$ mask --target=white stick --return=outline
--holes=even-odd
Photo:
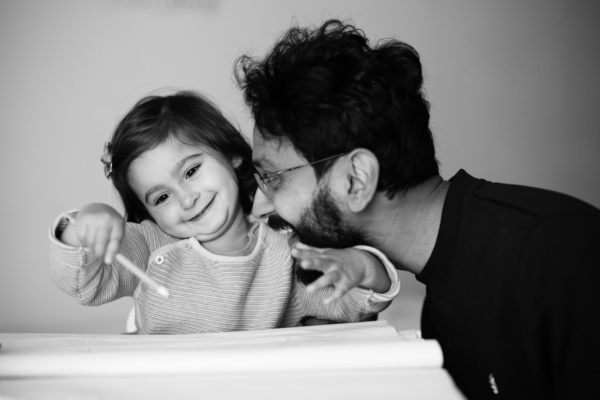
[[[159,285],[156,281],[152,280],[149,276],[140,269],[132,262],[120,253],[117,253],[115,258],[120,264],[153,288],[163,297],[168,298],[169,296],[168,290],[163,286]]]
[[[139,278],[150,286],[157,291],[157,293],[166,298],[170,297],[169,296],[169,292],[165,287],[160,285],[146,274],[144,271],[139,268],[132,262],[120,253],[116,253],[115,260],[117,261],[124,267]],[[66,217],[73,225],[76,225],[76,221],[74,217],[67,214]]]

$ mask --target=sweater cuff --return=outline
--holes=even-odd
[[[66,249],[74,249],[78,247],[69,245],[63,242],[59,239],[66,226],[67,216],[72,217],[76,215],[79,209],[73,209],[68,211],[61,213],[53,222],[49,230],[49,239],[53,244]]]
[[[57,236],[61,234],[56,230],[67,215],[74,215],[78,210],[70,210],[59,215],[54,221],[50,227],[48,232],[50,243],[50,259],[65,268],[81,269],[89,260],[94,258],[94,254],[92,250],[86,248],[81,246],[72,246],[61,241]]]
[[[373,291],[372,295],[371,300],[376,301],[384,302],[391,301],[397,296],[399,292],[401,287],[401,283],[396,269],[386,256],[379,250],[369,246],[357,245],[358,246],[353,246],[353,248],[369,252],[380,260],[386,269],[388,273],[391,282],[390,287],[388,291],[384,293],[378,293]]]

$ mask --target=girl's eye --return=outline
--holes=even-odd
[[[166,201],[169,197],[169,195],[167,194],[162,194],[155,200],[154,205],[158,205]]]
[[[185,178],[189,178],[193,176],[199,168],[200,166],[200,164],[193,167],[186,171],[185,176]]]

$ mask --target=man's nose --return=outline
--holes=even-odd
[[[258,219],[266,218],[275,211],[273,204],[270,199],[266,196],[260,188],[257,188],[254,199],[253,204],[252,211],[252,215]]]

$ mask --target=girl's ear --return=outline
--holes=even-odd
[[[362,148],[357,148],[347,155],[346,174],[346,181],[344,197],[348,209],[354,213],[359,213],[366,209],[376,194],[379,175],[379,163],[375,155],[369,150]]]

